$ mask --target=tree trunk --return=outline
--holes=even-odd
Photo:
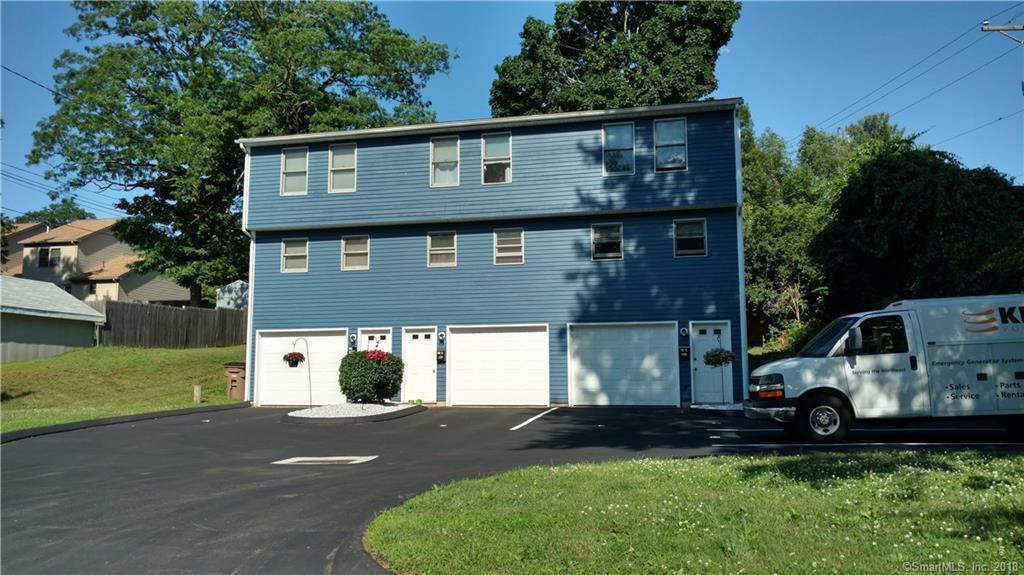
[[[200,285],[193,285],[189,286],[190,294],[190,306],[194,307],[198,307],[201,305],[202,297],[202,289]]]

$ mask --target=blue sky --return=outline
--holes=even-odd
[[[846,124],[869,112],[899,112],[893,119],[912,132],[924,132],[919,140],[956,154],[968,167],[990,165],[1024,182],[1024,112],[949,141],[957,135],[1023,109],[1024,50],[1000,35],[982,33],[977,25],[983,19],[1004,11],[993,23],[1024,23],[1024,2],[859,3],[849,2],[746,2],[730,43],[718,61],[719,88],[714,97],[742,96],[750,105],[758,131],[769,127],[788,138],[797,138],[804,126],[818,124],[974,26],[966,35],[893,83],[847,111],[872,104],[841,123]],[[554,10],[552,3],[468,3],[388,2],[379,4],[394,25],[415,36],[446,43],[457,56],[448,75],[435,77],[424,92],[441,121],[489,116],[488,96],[496,65],[504,57],[518,52],[521,24],[530,15],[550,21]],[[63,49],[77,47],[62,31],[75,20],[74,10],[64,2],[10,2],[0,2],[0,57],[4,65],[46,85],[52,85],[52,61]],[[2,180],[4,210],[26,211],[39,208],[49,201],[39,188],[53,186],[7,165],[42,173],[43,167],[24,165],[35,125],[55,109],[50,93],[4,70],[0,76],[0,109],[6,124],[2,132],[2,171],[38,181],[38,187]],[[872,101],[968,45],[970,47],[877,102]],[[111,194],[82,193],[90,208],[109,203]],[[930,94],[1008,51],[1006,55],[938,93]],[[108,210],[95,209],[97,215],[117,215]]]

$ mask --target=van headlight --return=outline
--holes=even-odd
[[[752,382],[749,387],[750,397],[755,400],[764,399],[779,399],[784,397],[784,380],[782,374],[767,374],[757,378],[756,382]]]

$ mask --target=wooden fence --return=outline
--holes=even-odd
[[[183,308],[152,304],[110,301],[102,302],[86,302],[106,315],[106,323],[100,327],[98,345],[153,348],[196,348],[238,345],[245,343],[246,335],[246,310],[212,309],[187,307]]]

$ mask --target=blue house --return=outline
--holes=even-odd
[[[663,405],[737,402],[745,395],[746,343],[741,210],[742,195],[737,98],[673,105],[489,119],[324,133],[239,139],[246,153],[243,226],[251,238],[249,279],[249,398],[259,405],[302,405],[344,401],[337,382],[340,359],[350,350],[383,349],[402,356],[406,364],[401,399],[461,405]],[[704,365],[704,352],[720,346],[735,351],[738,361],[723,368]],[[281,359],[290,351],[302,352],[309,360],[293,369]]]

